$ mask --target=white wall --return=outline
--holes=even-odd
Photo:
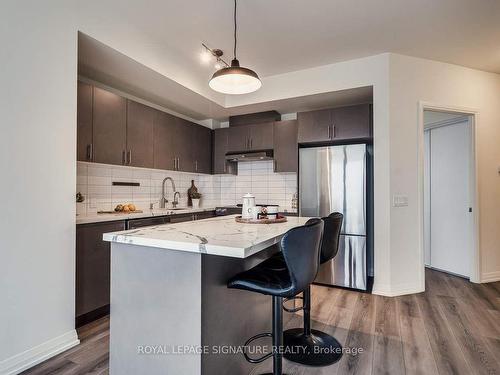
[[[419,100],[440,106],[472,108],[478,111],[476,130],[476,141],[479,213],[479,241],[482,257],[480,266],[481,280],[500,279],[500,232],[497,227],[500,220],[500,177],[498,170],[500,163],[500,75],[478,71],[453,65],[398,55],[390,55],[390,102],[391,194],[403,192],[409,196],[410,204],[407,208],[391,209],[391,254],[392,284],[398,285],[419,272],[421,257],[419,245],[419,206],[420,202],[418,178],[418,112]]]
[[[2,213],[0,217],[0,374],[19,371],[24,366],[77,343],[74,320],[75,232],[75,215],[74,190],[76,175],[75,151],[76,141],[76,31],[73,14],[73,2],[65,0],[37,1],[24,1],[8,0],[3,2],[0,17],[1,66],[0,75],[1,137],[3,141],[0,150],[0,190]]]

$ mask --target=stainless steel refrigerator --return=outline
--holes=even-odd
[[[367,145],[363,144],[348,145],[308,148],[300,148],[299,153],[299,211],[301,216],[318,217],[328,216],[331,212],[341,212],[344,216],[338,254],[333,260],[322,265],[315,282],[325,284],[365,290],[368,286],[367,219],[368,193],[367,195],[368,163]]]

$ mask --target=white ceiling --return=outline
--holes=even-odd
[[[80,32],[78,38],[78,72],[81,77],[94,81],[129,95],[157,105],[183,115],[195,121],[210,119],[221,121],[227,120],[230,115],[237,115],[264,111],[275,110],[281,114],[347,105],[366,103],[372,103],[373,91],[372,87],[362,87],[332,92],[310,95],[243,106],[235,106],[227,108],[187,88],[100,42]]]
[[[500,73],[500,0],[251,0],[240,0],[238,4],[239,36],[238,58],[242,64],[255,70],[263,77],[388,52],[392,52],[447,62],[493,72]],[[223,106],[224,97],[210,90],[206,83],[215,69],[200,62],[201,42],[224,51],[229,61],[231,57],[233,0],[99,0],[78,1],[80,30],[158,73]]]

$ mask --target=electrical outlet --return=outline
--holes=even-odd
[[[406,195],[394,195],[393,198],[393,207],[404,207],[408,206],[408,196]]]

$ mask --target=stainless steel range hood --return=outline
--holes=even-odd
[[[252,152],[240,153],[230,153],[226,154],[225,159],[232,162],[249,162],[254,161],[273,160],[273,150],[267,150],[265,151]]]

